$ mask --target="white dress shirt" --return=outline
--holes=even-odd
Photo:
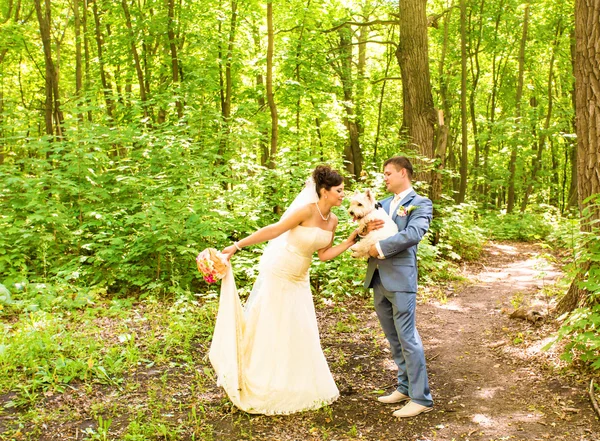
[[[388,213],[391,218],[398,207],[400,203],[414,188],[410,187],[405,190],[401,192],[396,194],[390,204],[390,208]],[[379,259],[384,259],[385,257],[381,249],[379,242],[378,241],[375,245],[379,255],[378,256]]]

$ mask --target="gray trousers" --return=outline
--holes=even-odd
[[[374,306],[382,328],[390,345],[393,358],[398,368],[398,391],[408,396],[418,404],[429,407],[434,406],[428,383],[424,351],[421,339],[416,328],[416,293],[404,292],[391,292],[386,290],[381,283],[379,272],[375,271],[372,284],[374,291]]]

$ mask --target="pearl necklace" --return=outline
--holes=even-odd
[[[331,213],[330,211],[326,217],[324,216],[323,215],[318,205],[318,203],[315,203],[315,204],[320,216],[321,216],[322,220],[327,221],[329,220]]]

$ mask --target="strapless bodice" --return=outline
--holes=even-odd
[[[308,283],[308,271],[312,261],[312,257],[315,251],[325,247],[331,242],[332,232],[316,227],[306,227],[300,225],[291,229],[285,238],[285,242],[279,245],[276,252],[271,252],[268,257],[261,259],[261,270],[274,276],[282,277],[292,281],[300,281]]]
[[[304,257],[311,257],[314,252],[328,245],[331,241],[332,232],[316,227],[307,227],[300,225],[290,230],[289,235],[288,233],[286,248],[290,251]]]

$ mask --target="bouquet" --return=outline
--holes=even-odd
[[[198,269],[207,283],[213,283],[221,279],[226,275],[227,269],[227,264],[222,254],[213,248],[208,248],[199,253],[196,259]]]

